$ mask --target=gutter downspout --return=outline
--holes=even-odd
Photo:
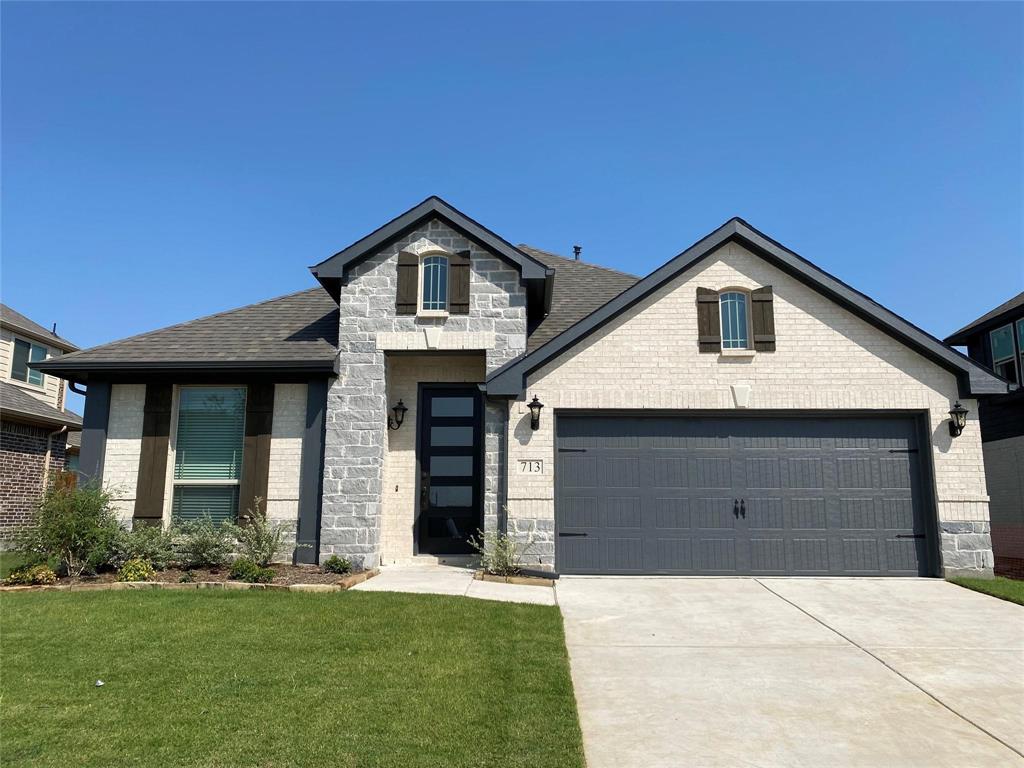
[[[53,439],[58,436],[68,431],[68,426],[65,425],[47,435],[47,444],[44,462],[44,471],[42,477],[42,490],[45,492],[49,478]]]

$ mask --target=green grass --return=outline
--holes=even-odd
[[[0,554],[0,580],[6,579],[10,572],[18,568],[24,564],[24,558],[21,554],[10,551],[2,551]]]
[[[264,768],[331,766],[335,768],[422,767],[583,768],[582,748],[560,614],[556,608],[434,596],[350,592],[335,594],[155,591],[3,594],[0,599],[3,632],[0,716],[4,768],[55,766],[191,766]]]
[[[962,578],[951,578],[951,582],[963,587],[980,592],[1005,600],[1019,604],[1024,606],[1024,581],[1000,577],[992,579]]]

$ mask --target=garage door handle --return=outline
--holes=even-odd
[[[587,536],[587,533],[579,532],[559,532],[559,537],[583,537]]]
[[[901,539],[924,539],[926,535],[922,534],[897,534],[894,538]]]

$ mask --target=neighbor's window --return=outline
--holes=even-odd
[[[749,349],[748,308],[748,295],[738,291],[730,291],[720,294],[720,308],[722,339],[722,349]]]
[[[1017,341],[1019,354],[1018,369],[1018,374],[1020,378],[1020,382],[1018,383],[1024,384],[1024,318],[1016,322]]]
[[[178,418],[176,434],[172,517],[184,519],[196,519],[207,515],[216,522],[235,518],[238,506],[239,482],[242,461],[246,389],[242,387],[182,387],[179,392]]]
[[[448,257],[440,255],[426,256],[422,261],[421,274],[421,309],[425,311],[445,311],[448,307],[447,289],[448,285]]]
[[[37,362],[45,360],[47,356],[47,348],[15,337],[13,350],[11,370],[11,378],[38,386],[42,386],[44,377],[40,371],[27,367],[29,362]]]
[[[990,337],[993,365],[993,370],[1001,377],[1013,382],[1017,382],[1017,351],[1015,347],[1013,329],[1011,323],[990,332]]]

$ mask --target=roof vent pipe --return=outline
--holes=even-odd
[[[581,257],[582,247],[579,245],[574,245],[573,248],[574,256],[576,261],[580,261]]]

